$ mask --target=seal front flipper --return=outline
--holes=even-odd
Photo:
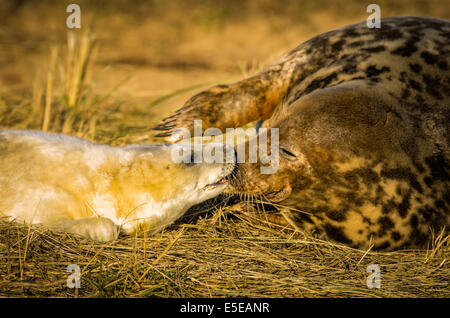
[[[104,242],[111,241],[117,239],[119,232],[119,227],[113,221],[108,218],[102,217],[89,217],[76,220],[67,220],[59,222],[55,225],[53,227],[55,230],[67,232],[79,235],[98,241]]]
[[[217,128],[225,132],[225,128],[234,128],[242,126],[252,121],[270,118],[274,110],[282,100],[286,90],[283,86],[285,82],[276,80],[277,76],[282,76],[280,66],[276,64],[254,76],[235,83],[223,85],[216,85],[193,96],[183,106],[170,116],[163,119],[161,123],[152,129],[160,132],[154,137],[167,137],[169,141],[174,142],[178,141],[183,137],[179,128],[186,128],[192,136],[194,127],[194,120],[202,120],[202,133],[209,128]]]

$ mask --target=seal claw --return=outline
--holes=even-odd
[[[169,132],[159,133],[153,136],[156,137],[165,137],[172,136],[174,133],[174,131],[167,131]]]

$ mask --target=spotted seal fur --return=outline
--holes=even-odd
[[[381,28],[368,28],[365,22],[348,26],[316,36],[300,45],[256,75],[235,83],[214,86],[190,98],[181,109],[163,121],[156,129],[164,131],[158,135],[176,141],[179,137],[178,128],[183,127],[192,130],[194,118],[202,120],[204,130],[210,127],[225,128],[238,127],[256,120],[265,120],[263,127],[279,128],[280,144],[280,161],[278,171],[272,175],[260,175],[259,164],[244,163],[239,165],[237,177],[229,188],[230,192],[261,196],[284,207],[281,211],[290,224],[301,230],[315,232],[320,236],[355,247],[365,248],[371,245],[379,249],[396,249],[406,247],[425,246],[434,233],[450,226],[449,160],[450,48],[450,20],[420,17],[394,17],[381,19]]]

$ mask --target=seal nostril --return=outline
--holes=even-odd
[[[227,181],[226,177],[222,178],[216,183],[221,184],[228,182]]]

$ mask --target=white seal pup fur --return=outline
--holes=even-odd
[[[112,240],[118,236],[119,231],[130,234],[138,230],[145,230],[154,233],[181,217],[187,209],[194,205],[218,195],[225,189],[227,182],[226,176],[232,172],[235,163],[176,163],[172,158],[172,149],[180,145],[163,145],[114,147],[95,143],[75,137],[52,134],[34,131],[0,130],[0,215],[10,220],[42,225],[58,230],[81,235],[95,240],[104,241]]]

